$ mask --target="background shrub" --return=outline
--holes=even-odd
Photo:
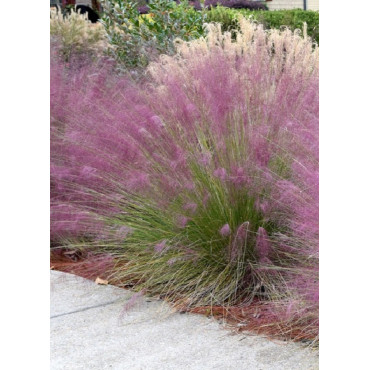
[[[204,35],[204,22],[221,22],[223,30],[229,30],[238,27],[238,18],[241,14],[263,24],[266,29],[288,27],[293,30],[297,28],[303,30],[303,23],[307,22],[307,34],[318,42],[318,12],[302,11],[298,10],[290,11],[277,11],[271,12],[251,9],[265,9],[260,3],[247,1],[220,1],[230,7],[245,9],[232,9],[218,6],[219,2],[212,0],[205,1],[204,9],[198,1],[191,4],[186,1],[177,2],[165,0],[153,0],[147,5],[138,7],[137,3],[133,1],[113,0],[103,0],[104,12],[102,20],[110,45],[109,53],[115,57],[125,69],[136,69],[146,67],[150,61],[156,60],[162,54],[175,54],[174,39],[179,38],[186,41],[198,38]]]
[[[218,22],[222,24],[222,28],[224,31],[236,28],[238,24],[238,18],[240,14],[248,18],[250,18],[260,23],[267,29],[280,29],[284,27],[288,27],[292,30],[299,29],[303,32],[303,24],[307,23],[307,35],[311,37],[315,42],[319,43],[319,12],[299,10],[300,9],[290,10],[266,11],[252,11],[244,9],[240,9],[236,10],[218,6],[210,9],[206,14],[206,22]]]
[[[50,29],[51,43],[54,44],[54,51],[63,58],[66,62],[74,58],[84,59],[90,59],[94,57],[102,55],[108,47],[108,42],[104,28],[99,23],[93,24],[87,20],[87,14],[82,14],[76,13],[73,9],[69,12],[65,14],[53,8],[50,13]]]
[[[140,12],[146,12],[138,8],[136,2],[119,0],[103,0],[102,4],[105,10],[102,18],[102,22],[108,35],[110,43],[113,47],[113,52],[118,61],[128,68],[137,67],[143,67],[163,53],[168,54],[174,53],[175,49],[173,44],[174,40],[179,37],[184,40],[189,40],[200,37],[203,33],[203,25],[204,17],[203,12],[198,12],[189,6],[185,1],[178,4],[174,2],[165,0],[153,0],[148,4],[146,9],[150,16],[144,16],[140,17]]]
[[[262,2],[251,1],[245,0],[206,0],[201,3],[199,0],[194,1],[189,1],[189,5],[195,9],[200,11],[203,9],[208,9],[211,7],[222,6],[230,8],[240,9],[261,10],[267,10],[266,5]],[[146,4],[141,3],[139,7],[140,13],[144,14],[148,13],[149,9]],[[181,0],[174,1],[178,4],[181,4]]]
[[[238,9],[263,10],[266,10],[267,8],[265,4],[261,2],[252,1],[244,0],[205,0],[203,4],[203,6],[207,8],[221,6],[229,8]],[[197,9],[200,10],[202,6],[201,5],[200,1],[192,1],[194,2],[189,3]]]

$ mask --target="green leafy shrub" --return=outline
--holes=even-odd
[[[137,3],[130,0],[126,1],[120,0],[103,0],[102,4],[105,10],[102,18],[102,22],[108,35],[110,43],[113,47],[114,56],[127,68],[136,67],[143,67],[162,53],[171,54],[175,52],[174,39],[180,38],[186,41],[197,38],[203,35],[204,12],[199,12],[188,6],[187,0],[178,4],[174,2],[166,0],[153,0],[148,5],[149,10],[147,15],[140,16]]]
[[[209,10],[206,15],[206,22],[212,22],[221,23],[223,31],[238,28],[238,18],[241,14],[247,18],[251,18],[259,23],[263,24],[265,29],[279,29],[283,27],[288,27],[292,30],[299,29],[303,31],[303,24],[307,23],[307,35],[311,37],[315,42],[319,43],[319,13],[314,11],[306,11],[298,9],[292,10],[266,11],[254,11],[243,9],[231,9],[219,6]]]
[[[58,52],[63,59],[67,62],[73,57],[82,55],[87,56],[94,56],[102,55],[108,47],[108,41],[105,30],[100,23],[92,24],[87,18],[87,14],[82,14],[76,13],[73,9],[69,12],[64,14],[60,11],[51,10],[50,15],[50,34],[52,43],[58,45]]]

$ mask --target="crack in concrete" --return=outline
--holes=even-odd
[[[64,313],[55,315],[50,317],[50,319],[53,319],[59,317],[68,315],[85,311],[96,308],[102,307],[119,302],[121,299],[121,298],[114,301],[112,301],[96,305],[82,308],[74,311]]]

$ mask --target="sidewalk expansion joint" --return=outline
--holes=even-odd
[[[81,312],[96,308],[102,307],[113,304],[118,302],[123,299],[120,298],[120,299],[96,305],[82,308],[74,311],[64,313],[55,315],[50,317],[50,319],[58,318],[59,317]]]

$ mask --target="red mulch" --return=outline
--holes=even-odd
[[[61,271],[74,274],[83,277],[87,279],[94,280],[98,277],[102,279],[107,279],[109,274],[109,268],[113,268],[113,262],[109,263],[105,256],[96,256],[87,252],[83,253],[78,251],[70,251],[62,248],[60,249],[51,250],[50,263],[50,269]]]

